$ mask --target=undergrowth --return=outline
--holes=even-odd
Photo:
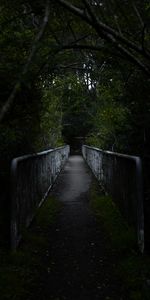
[[[112,200],[110,196],[105,196],[102,192],[101,194],[100,188],[96,182],[94,182],[91,189],[91,206],[97,217],[98,222],[103,226],[105,232],[109,239],[109,247],[116,253],[117,259],[116,272],[123,282],[124,290],[128,291],[129,297],[127,300],[150,300],[150,257],[145,254],[145,255],[140,254],[137,248],[136,235],[133,228],[129,227],[115,204]]]
[[[45,266],[42,261],[47,257],[48,253],[47,252],[49,240],[48,231],[49,233],[49,227],[52,226],[57,214],[61,210],[62,204],[50,196],[48,198],[42,206],[38,211],[33,221],[31,228],[30,228],[24,232],[22,241],[20,246],[16,252],[6,252],[1,250],[0,255],[0,300],[23,300],[32,299],[32,294],[36,288],[35,283],[38,282],[39,274],[46,274]]]

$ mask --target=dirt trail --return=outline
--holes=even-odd
[[[64,169],[61,173],[51,192],[57,199],[63,203],[63,208],[57,218],[56,222],[50,230],[48,255],[52,261],[50,265],[47,257],[47,267],[48,271],[47,278],[41,283],[42,295],[41,300],[61,300],[65,299],[70,300],[94,300],[98,299],[111,300],[121,300],[126,299],[122,295],[120,283],[114,274],[115,266],[115,258],[113,252],[110,251],[108,238],[105,235],[99,224],[97,224],[96,219],[89,206],[89,190],[92,183],[93,177],[81,156],[71,156],[68,161]]]

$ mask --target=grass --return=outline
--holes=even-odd
[[[49,238],[48,234],[49,228],[55,220],[56,216],[63,206],[58,201],[51,197],[49,197],[38,211],[32,225],[29,229],[25,231],[23,235],[23,239],[21,244],[17,251],[13,253],[7,252],[1,250],[0,255],[1,264],[0,265],[0,300],[23,300],[32,299],[31,294],[35,288],[35,284],[39,279],[39,274],[45,271],[43,261],[46,256],[46,252],[48,248]]]
[[[91,206],[96,215],[98,220],[109,238],[109,247],[115,251],[117,258],[116,272],[123,282],[124,290],[128,291],[129,296],[128,300],[150,300],[150,257],[146,255],[142,255],[138,252],[136,244],[136,236],[133,228],[129,227],[126,222],[123,218],[118,209],[112,200],[110,196],[106,196],[100,192],[100,187],[98,187],[97,183],[93,183],[91,190]]]

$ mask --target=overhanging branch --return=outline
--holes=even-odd
[[[144,70],[145,73],[149,76],[150,76],[150,72],[148,64],[141,61],[143,60],[138,57],[139,53],[143,59],[150,59],[150,57],[149,53],[144,51],[143,47],[139,46],[126,38],[123,36],[118,32],[109,26],[100,21],[95,14],[92,8],[87,0],[82,0],[85,5],[87,9],[86,13],[82,10],[73,5],[69,2],[65,0],[58,0],[59,3],[64,7],[73,13],[78,16],[92,26],[96,31],[100,37],[114,44],[116,48],[120,50],[128,59],[138,65],[140,69]],[[135,53],[132,52],[134,51]]]
[[[30,54],[24,67],[23,68],[21,75],[14,87],[9,97],[6,102],[3,106],[0,112],[0,121],[2,121],[7,113],[11,107],[17,94],[20,89],[22,80],[27,73],[34,57],[34,56],[36,53],[38,46],[39,41],[41,40],[44,34],[49,18],[49,11],[50,13],[49,5],[49,1],[47,0],[45,9],[45,13],[43,21],[41,28],[39,32],[35,38],[33,45],[31,49]]]

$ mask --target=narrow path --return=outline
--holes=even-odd
[[[49,256],[53,259],[53,263],[48,268],[48,275],[46,281],[44,278],[43,297],[41,300],[46,299],[61,300],[65,299],[70,300],[94,300],[99,299],[110,300],[121,300],[126,299],[121,294],[119,282],[114,275],[115,263],[115,259],[108,249],[108,240],[103,231],[97,223],[94,215],[91,211],[89,205],[89,190],[92,183],[93,177],[81,156],[71,156],[53,188],[51,194],[53,195],[63,203],[63,208],[61,212],[58,216],[56,222],[50,232],[50,243]]]

